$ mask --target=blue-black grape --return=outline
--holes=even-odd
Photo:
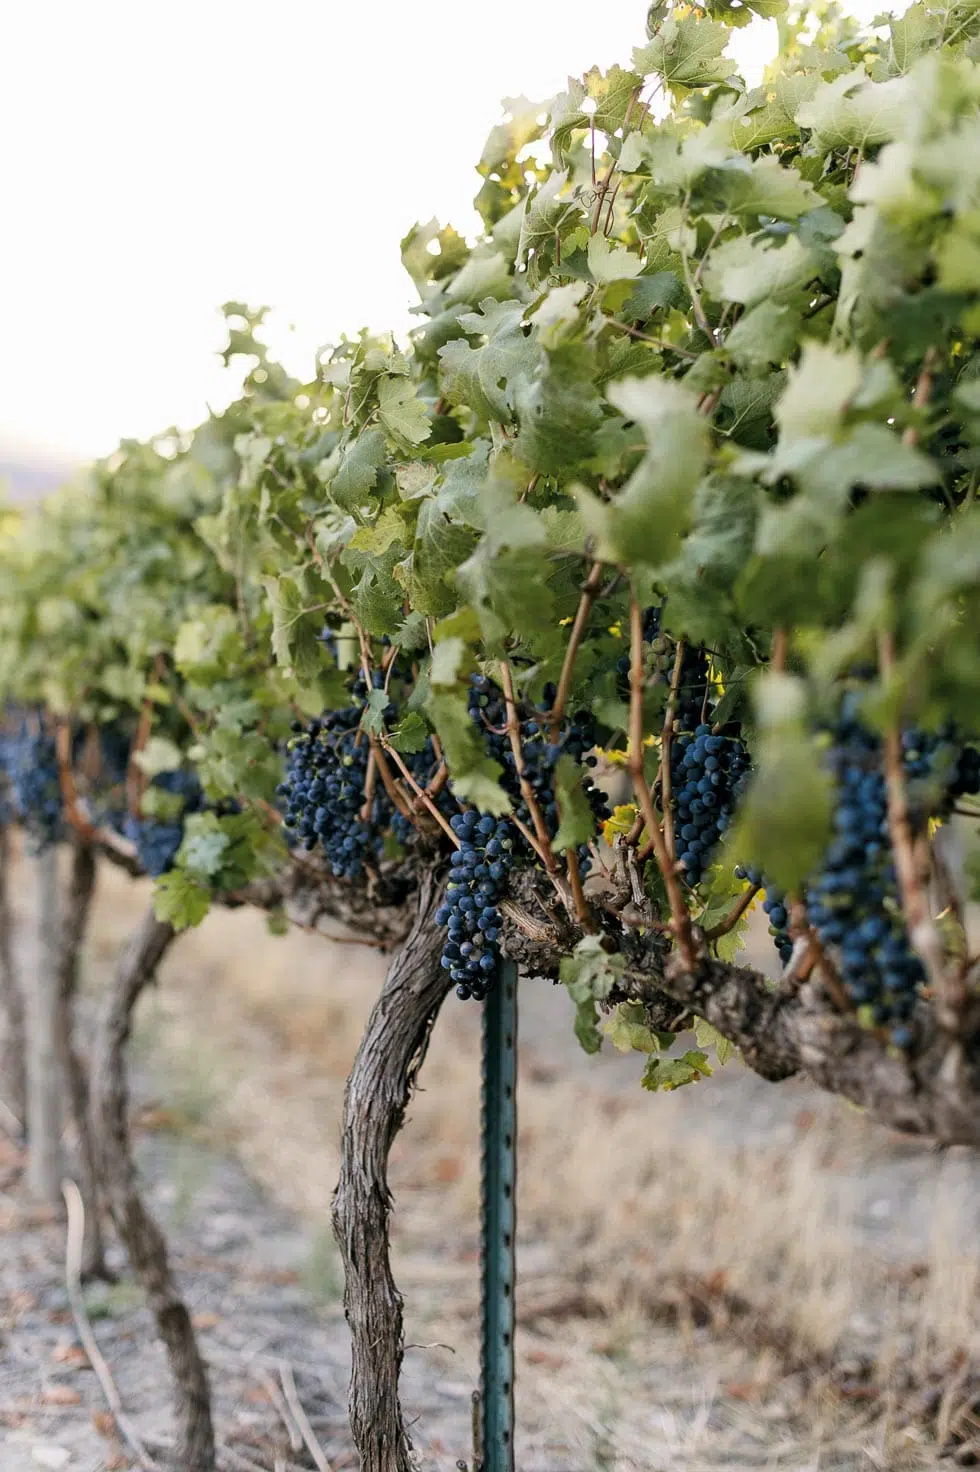
[[[456,994],[462,1000],[483,1000],[499,964],[498,944],[501,925],[498,903],[515,856],[514,831],[507,820],[469,810],[452,817],[451,825],[461,844],[451,859],[452,868],[444,902],[436,913],[436,922],[447,927],[447,936],[443,946],[441,964],[456,984]]]
[[[866,1010],[871,1022],[888,1028],[892,1043],[906,1049],[913,1039],[910,1021],[925,975],[921,960],[910,944],[903,915],[890,838],[882,742],[860,719],[860,703],[854,691],[845,693],[839,718],[831,728],[832,743],[826,760],[835,782],[834,837],[818,873],[807,883],[807,917],[833,958],[853,1004]],[[980,754],[948,728],[938,733],[908,730],[902,736],[904,770],[912,828],[925,835],[929,818],[947,816],[956,797],[980,791]]]
[[[155,775],[150,785],[181,800],[180,812],[176,816],[163,820],[145,816],[125,816],[122,826],[122,832],[136,848],[139,861],[148,875],[158,877],[172,868],[184,837],[184,821],[190,813],[201,810],[206,806],[199,778],[193,770],[183,768]]]
[[[735,866],[735,878],[746,881],[751,886],[765,889],[763,907],[769,922],[769,933],[784,966],[792,956],[793,944],[789,929],[789,900],[785,893],[771,882],[757,866]]]
[[[39,849],[57,841],[61,831],[62,809],[58,764],[54,740],[44,731],[39,719],[26,716],[12,722],[0,738],[0,759],[7,781],[10,804],[14,815],[23,827],[34,847]]]
[[[124,836],[135,845],[140,864],[150,877],[158,877],[171,869],[183,839],[183,822],[160,822],[147,818],[127,816],[123,826]]]
[[[531,862],[533,854],[518,828],[507,820],[469,810],[450,820],[462,846],[453,856],[453,875],[444,905],[437,913],[437,922],[449,927],[442,962],[456,984],[460,999],[483,999],[494,974],[498,958],[495,942],[501,924],[496,902],[513,864]],[[521,762],[519,771],[507,729],[507,710],[502,691],[486,674],[470,676],[469,712],[489,754],[504,770],[500,781],[513,802],[515,815],[530,832],[535,827],[521,783],[522,776],[529,786],[549,837],[556,836],[561,819],[555,794],[555,767],[564,754],[587,764],[596,736],[593,719],[585,712],[576,712],[554,731],[548,716],[557,694],[554,685],[545,686],[541,711],[522,704],[518,710]],[[588,775],[582,781],[597,823],[609,815],[605,796]],[[578,849],[580,874],[587,875],[592,862],[587,844]]]

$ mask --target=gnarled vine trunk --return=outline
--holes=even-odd
[[[15,956],[13,933],[13,920],[10,902],[10,880],[13,851],[10,826],[0,819],[0,1005],[2,1033],[0,1048],[0,1093],[24,1130],[26,1126],[26,1044],[24,1002]]]
[[[397,1394],[404,1346],[402,1300],[391,1273],[388,1224],[393,1206],[386,1173],[392,1142],[401,1127],[436,1017],[451,983],[439,960],[444,932],[433,923],[441,888],[431,875],[422,884],[415,923],[402,948],[394,958],[368,1022],[346,1089],[341,1168],[333,1206],[333,1223],[345,1267],[345,1311],[352,1338],[352,1369],[349,1400],[350,1425],[363,1472],[411,1472],[411,1445]]]
[[[131,939],[121,959],[99,1021],[92,1078],[92,1129],[100,1180],[116,1228],[143,1287],[166,1350],[173,1383],[177,1429],[174,1465],[182,1472],[215,1472],[215,1452],[208,1377],[186,1306],[181,1299],[170,1268],[165,1237],[145,1205],[140,1194],[128,1125],[128,1086],[125,1051],[130,1034],[133,1009],[141,993],[152,980],[176,933],[171,925],[158,920],[151,908]]]
[[[64,1074],[58,1049],[58,986],[57,967],[60,912],[56,848],[52,845],[27,860],[26,868],[35,881],[25,971],[26,993],[26,1056],[28,1144],[27,1185],[33,1197],[52,1210],[61,1211],[62,1157],[60,1139],[64,1116]]]
[[[56,1019],[59,1057],[67,1082],[70,1111],[77,1142],[79,1188],[85,1208],[83,1251],[81,1270],[84,1278],[107,1276],[100,1216],[97,1177],[89,1116],[89,1084],[87,1064],[77,1045],[73,1013],[78,980],[80,958],[95,892],[97,873],[95,853],[91,845],[76,836],[71,845],[71,870],[58,942],[57,971],[58,994]]]

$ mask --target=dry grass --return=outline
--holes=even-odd
[[[521,1376],[529,1425],[556,1424],[588,1468],[765,1466],[803,1468],[932,1466],[915,1433],[899,1429],[911,1381],[936,1380],[941,1420],[954,1417],[963,1398],[966,1367],[980,1363],[980,1265],[974,1248],[979,1176],[963,1158],[940,1159],[885,1135],[839,1103],[798,1087],[757,1085],[737,1064],[707,1084],[664,1098],[621,1087],[624,1068],[588,1068],[564,1043],[569,1017],[560,996],[533,999],[521,1080],[520,1177]],[[143,1018],[143,1044],[167,1047],[167,1104],[231,1137],[255,1175],[312,1222],[327,1223],[336,1167],[343,1084],[383,971],[384,959],[360,947],[340,947],[301,933],[275,939],[259,914],[225,911],[179,942]],[[410,1121],[394,1152],[397,1273],[408,1294],[410,1339],[451,1341],[461,1350],[458,1363],[443,1355],[449,1375],[472,1373],[478,1171],[478,1008],[449,1005],[438,1024]],[[145,889],[106,875],[93,957],[99,971],[131,924]],[[868,1372],[885,1397],[857,1413],[822,1397],[813,1369],[835,1365],[860,1398]],[[686,1334],[670,1333],[670,1383],[649,1367],[665,1305]],[[707,1347],[703,1322],[732,1330],[732,1348]],[[771,1423],[772,1404],[782,1408],[786,1434]],[[685,1376],[689,1381],[673,1411],[669,1399]]]

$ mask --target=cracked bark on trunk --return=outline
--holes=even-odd
[[[144,989],[153,981],[159,965],[176,935],[171,925],[157,919],[151,907],[122,955],[100,1017],[95,1048],[92,1082],[92,1128],[100,1179],[116,1229],[145,1292],[166,1352],[172,1380],[177,1433],[173,1464],[182,1472],[214,1472],[216,1463],[208,1377],[187,1309],[180,1296],[169,1263],[165,1237],[141,1198],[128,1125],[128,1086],[126,1056],[133,1010]]]
[[[0,1007],[3,1029],[0,1053],[0,1090],[5,1101],[16,1116],[23,1131],[26,1127],[26,1073],[25,1062],[26,1044],[24,999],[15,956],[12,912],[10,902],[10,879],[13,855],[12,835],[9,825],[0,820]]]
[[[28,1140],[27,1189],[40,1203],[59,1214],[62,1207],[61,1189],[62,1157],[60,1141],[64,1111],[65,1082],[58,1049],[58,995],[57,958],[59,923],[59,896],[56,848],[52,845],[27,860],[26,869],[34,881],[26,972],[26,1055]]]
[[[83,1278],[110,1277],[105,1264],[99,1194],[89,1114],[89,1079],[87,1062],[78,1048],[74,1015],[80,961],[96,887],[97,867],[93,847],[76,836],[71,845],[71,868],[59,937],[57,967],[58,993],[57,1029],[60,1060],[67,1080],[70,1112],[76,1136],[78,1160],[78,1184],[85,1209],[83,1251],[81,1269]]]
[[[436,1018],[451,982],[439,962],[444,932],[433,923],[442,885],[430,874],[422,882],[415,921],[405,943],[393,959],[380,994],[368,1022],[346,1089],[340,1176],[334,1198],[333,1221],[345,1268],[345,1311],[352,1338],[352,1369],[349,1399],[350,1424],[362,1472],[411,1472],[411,1444],[397,1394],[404,1346],[402,1299],[392,1276],[389,1252],[389,1226],[392,1204],[386,1169],[392,1142],[401,1128]]]

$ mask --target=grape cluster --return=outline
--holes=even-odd
[[[980,752],[974,746],[964,745],[952,726],[947,726],[935,733],[912,729],[902,734],[903,759],[911,816],[921,826],[929,816],[947,816],[957,797],[980,794]]]
[[[35,848],[41,849],[58,840],[61,826],[62,809],[58,765],[54,740],[45,732],[38,720],[23,717],[3,733],[0,743],[0,760],[6,780],[12,812],[24,828]]]
[[[787,964],[792,954],[793,942],[789,932],[789,909],[785,893],[770,882],[759,868],[754,866],[735,866],[735,878],[746,881],[752,886],[766,890],[763,907],[769,922],[769,932],[783,965]]]
[[[696,886],[729,824],[749,770],[749,756],[741,738],[714,733],[710,725],[700,722],[693,731],[675,735],[671,743],[671,770],[676,855],[689,885]]]
[[[436,911],[436,923],[447,926],[447,938],[443,947],[441,963],[455,983],[457,996],[462,1000],[483,1000],[499,963],[498,942],[501,920],[498,902],[508,870],[514,859],[514,838],[511,825],[505,820],[467,810],[452,817],[451,825],[461,845],[453,854],[451,875],[444,904]]]
[[[826,759],[835,783],[834,825],[835,836],[823,858],[821,869],[808,883],[808,918],[823,945],[833,953],[842,982],[855,1006],[868,1006],[873,1023],[889,1026],[894,1044],[906,1047],[911,1040],[909,1022],[924,975],[921,962],[909,944],[897,892],[897,881],[889,839],[886,792],[880,738],[859,722],[856,702],[846,696],[840,716],[831,731],[833,743]]]
[[[497,902],[508,871],[515,862],[528,862],[534,857],[519,830],[506,820],[468,810],[451,818],[451,825],[460,840],[445,903],[437,913],[437,922],[448,926],[441,964],[449,971],[460,998],[483,1000],[497,964],[496,942],[501,922]],[[554,732],[548,717],[557,693],[553,684],[543,690],[543,710],[522,707],[519,712],[521,767],[519,771],[508,732],[506,703],[499,687],[485,674],[472,675],[467,706],[488,753],[503,768],[502,784],[513,802],[515,815],[528,830],[533,830],[533,820],[521,784],[521,776],[529,786],[549,837],[554,837],[561,821],[554,786],[556,764],[564,754],[594,767],[595,726],[586,712],[577,713]],[[604,793],[588,778],[584,785],[597,823],[609,815]],[[585,845],[578,850],[580,874],[588,875],[592,860]]]
[[[808,917],[823,945],[833,953],[842,981],[855,1006],[867,1008],[872,1023],[887,1027],[893,1044],[906,1049],[913,1042],[910,1022],[918,992],[925,978],[921,960],[911,946],[906,931],[891,848],[881,738],[860,722],[858,697],[850,691],[844,697],[839,718],[832,727],[828,765],[835,782],[834,837],[818,873],[808,883]],[[930,817],[948,815],[955,797],[980,791],[980,752],[957,741],[951,729],[936,733],[908,730],[902,736],[903,761],[913,827],[924,833]]]
[[[597,759],[590,755],[596,743],[596,725],[587,711],[577,711],[554,732],[549,717],[557,692],[553,683],[544,686],[541,710],[522,708],[519,712],[519,740],[522,767],[519,774],[507,728],[506,704],[501,690],[487,675],[471,675],[468,702],[469,713],[481,736],[488,754],[503,768],[502,785],[512,799],[516,816],[531,831],[534,823],[521,787],[521,775],[529,785],[550,838],[557,832],[560,818],[554,787],[555,768],[564,754],[592,769]],[[583,786],[598,824],[610,814],[603,792],[587,776]],[[586,846],[579,850],[580,869],[587,874],[592,861]],[[530,857],[519,834],[515,837],[522,857]]]
[[[183,822],[160,822],[152,819],[128,815],[123,822],[123,835],[135,846],[140,864],[147,874],[155,878],[165,873],[172,867],[183,838]]]
[[[149,876],[158,877],[168,871],[173,865],[184,837],[184,820],[189,813],[202,810],[206,806],[202,789],[196,773],[187,768],[157,774],[150,784],[180,800],[180,813],[175,817],[165,821],[150,817],[127,815],[122,822],[122,833],[134,844],[141,865]]]
[[[676,856],[689,886],[698,885],[732,817],[737,802],[747,780],[750,763],[747,749],[740,736],[713,730],[710,720],[714,705],[710,699],[710,661],[705,650],[698,648],[685,650],[680,673],[670,749],[671,790]]]
[[[362,705],[352,705],[310,721],[305,728],[298,722],[294,723],[295,736],[289,747],[285,776],[277,791],[284,804],[284,822],[309,852],[320,845],[334,876],[351,880],[362,875],[365,858],[380,851],[381,843],[377,830],[382,799],[375,792],[367,818],[362,818],[370,746],[367,736],[359,730]]]

